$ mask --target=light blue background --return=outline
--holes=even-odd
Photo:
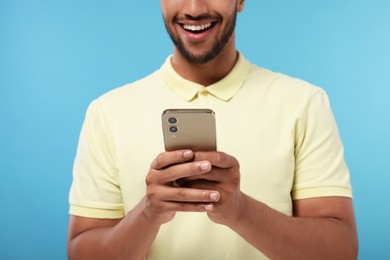
[[[134,1],[114,0],[110,1],[40,0],[0,0],[0,234],[0,259],[66,259],[66,236],[68,220],[68,208],[67,199],[78,136],[87,106],[91,100],[111,89],[145,76],[159,67],[173,48],[161,21],[159,1]],[[390,0],[341,0],[313,1],[309,0],[279,1],[248,0],[244,13],[239,16],[237,32],[237,46],[247,58],[261,66],[307,80],[322,87],[328,92],[345,147],[347,161],[351,170],[360,242],[360,259],[389,259],[390,171],[390,83]]]

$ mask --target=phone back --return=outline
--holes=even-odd
[[[164,142],[166,151],[180,150],[185,149],[190,149],[194,151],[216,151],[216,138],[215,115],[213,111],[209,109],[168,109],[163,112],[162,119]]]

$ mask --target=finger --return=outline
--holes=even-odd
[[[160,183],[168,183],[183,178],[193,176],[198,176],[204,174],[208,172],[212,169],[211,164],[207,161],[200,161],[196,162],[191,162],[180,164],[173,165],[162,170],[156,172],[157,178],[158,178]]]
[[[165,204],[166,210],[178,212],[211,212],[213,211],[215,207],[213,203],[201,203],[181,202],[166,202]]]
[[[200,175],[194,175],[186,177],[176,180],[176,183],[180,186],[186,186],[182,184],[184,184],[188,182],[195,181],[202,181],[217,182],[221,182],[225,177],[226,179],[226,172],[229,171],[229,168],[227,169],[212,167],[212,169],[208,172],[204,174]]]
[[[181,181],[180,186],[181,187],[189,188],[193,189],[204,190],[219,190],[219,186],[220,182],[212,180],[202,178],[202,179],[185,180]]]
[[[151,169],[145,179],[147,186],[155,184],[160,184],[164,185],[169,184],[179,179],[191,176],[197,176],[208,172],[212,169],[211,164],[207,161],[200,161],[198,162],[190,162],[178,164],[173,165],[160,170]]]
[[[172,202],[196,202],[200,203],[215,202],[219,201],[220,197],[220,196],[219,192],[211,190],[203,190],[187,188],[172,188],[168,189],[165,189],[163,192],[162,190],[160,195],[162,199],[162,200]]]
[[[179,151],[166,152],[160,153],[153,161],[151,165],[151,168],[157,170],[162,169],[170,165],[181,163],[191,160],[193,158],[194,154],[191,150],[177,150]]]
[[[239,168],[220,168],[213,166],[211,171],[201,175],[190,176],[176,180],[177,184],[182,187],[187,187],[203,189],[217,189],[216,186],[221,183],[234,183],[239,184],[240,180],[240,173]],[[209,186],[193,186],[193,184],[201,185],[203,183]]]
[[[236,158],[225,153],[221,152],[196,152],[194,155],[194,161],[206,161],[206,160],[210,162],[212,166],[222,168],[228,168],[239,167],[239,163]]]

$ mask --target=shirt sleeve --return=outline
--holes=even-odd
[[[108,124],[103,112],[99,105],[98,101],[93,101],[88,109],[81,132],[73,170],[73,182],[70,189],[69,200],[70,208],[69,213],[73,215],[94,218],[121,218],[124,214],[123,205],[118,178],[118,172],[115,161],[114,145],[110,133]]]
[[[326,94],[322,89],[318,89],[313,94],[308,104],[305,114],[298,122],[296,126],[295,158],[296,162],[294,181],[292,191],[292,196],[293,200],[317,197],[334,196],[352,197],[352,190],[349,175],[349,171],[344,159],[344,151],[335,120]]]

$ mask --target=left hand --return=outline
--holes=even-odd
[[[240,178],[239,163],[237,159],[223,152],[195,152],[194,161],[209,161],[212,166],[211,172],[199,176],[189,177],[178,180],[180,186],[198,189],[211,190],[217,190],[220,194],[220,198],[218,202],[214,203],[214,209],[207,213],[211,220],[217,223],[230,226],[236,223],[239,219],[243,211],[244,205],[243,206],[244,196],[240,189]]]

